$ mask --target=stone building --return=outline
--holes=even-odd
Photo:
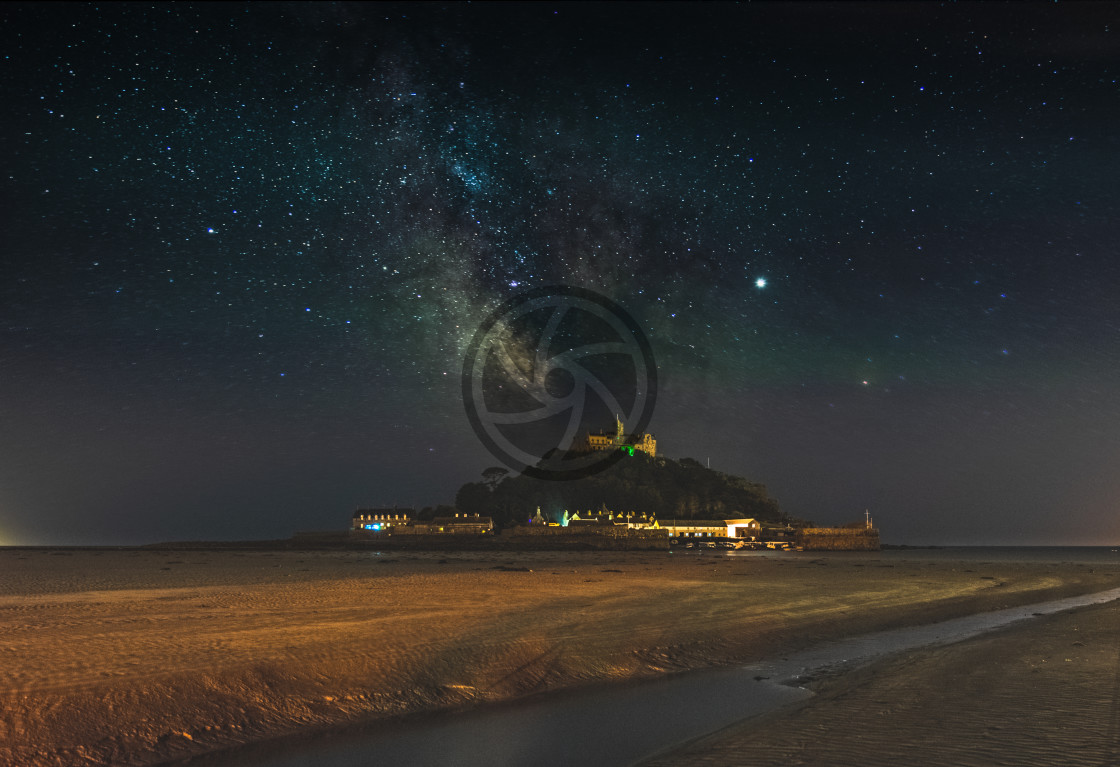
[[[453,516],[437,517],[429,522],[417,522],[409,528],[400,530],[396,532],[409,532],[419,535],[429,534],[480,535],[490,534],[493,530],[493,522],[491,517],[456,512]]]
[[[395,508],[367,509],[358,509],[353,512],[351,530],[365,530],[373,532],[388,532],[394,528],[410,525],[415,513],[411,508],[404,509],[393,507]]]
[[[624,450],[632,455],[636,450],[645,453],[651,457],[656,457],[656,439],[649,433],[637,433],[626,436],[622,422],[616,415],[616,427],[615,431],[588,432],[583,443],[580,447],[585,451]]]

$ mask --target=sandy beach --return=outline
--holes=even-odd
[[[153,764],[262,740],[386,717],[478,705],[545,691],[758,660],[836,638],[1120,586],[1120,567],[1052,563],[960,562],[908,552],[816,555],[805,553],[736,558],[699,553],[442,553],[33,550],[0,549],[0,765]],[[822,717],[794,727],[828,729],[849,705],[842,696],[866,694],[891,711],[906,709],[911,692],[874,689],[874,680],[899,678],[893,667],[822,687],[819,699],[791,716]],[[1092,610],[1101,631],[1083,631],[1078,657],[1089,658],[1111,695],[1115,685],[1115,612]],[[903,666],[914,691],[951,693],[938,676],[954,654],[979,642],[1017,641],[1024,628],[919,655],[929,667]],[[736,738],[760,738],[757,727],[663,757],[665,764],[723,764],[709,749],[743,752]],[[1079,665],[1060,652],[1026,677],[1062,685]],[[809,748],[810,739],[790,740],[785,725],[771,735],[790,748]],[[1073,614],[1046,619],[1030,630],[1059,630]],[[815,757],[789,752],[783,764],[815,764]],[[1035,644],[992,650],[1012,659]],[[846,754],[876,745],[854,741]]]
[[[830,765],[845,767],[910,764],[934,767],[988,767],[996,764],[1023,767],[1103,767],[1120,764],[1120,606],[1113,603],[1056,614],[949,646],[907,654],[815,685],[817,697],[801,707],[737,725],[679,750],[644,763],[642,767],[670,767]]]

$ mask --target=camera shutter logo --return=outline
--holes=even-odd
[[[644,432],[651,418],[657,391],[656,367],[648,340],[634,319],[609,298],[590,290],[567,285],[533,289],[507,300],[486,318],[473,337],[465,358],[462,380],[464,408],[478,438],[497,459],[514,470],[543,479],[574,479],[599,472],[626,455],[623,450],[580,451],[580,438],[596,423],[605,427],[607,414],[619,418],[632,434]]]

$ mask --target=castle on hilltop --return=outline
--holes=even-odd
[[[624,432],[624,426],[621,420],[616,416],[616,427],[615,431],[588,432],[584,442],[579,448],[586,451],[624,450],[632,456],[636,450],[645,453],[651,457],[656,457],[656,440],[650,433],[637,433],[627,436]]]

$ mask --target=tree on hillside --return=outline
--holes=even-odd
[[[455,506],[463,513],[470,514],[489,515],[492,493],[481,483],[467,483],[460,488],[456,495]]]
[[[482,472],[483,482],[492,493],[495,488],[509,473],[508,469],[501,467],[491,467],[486,469]]]

